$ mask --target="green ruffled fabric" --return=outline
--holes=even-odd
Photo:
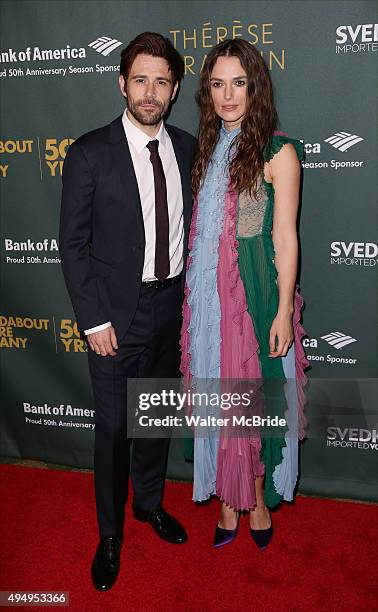
[[[293,145],[296,151],[299,161],[302,161],[304,158],[304,147],[303,143],[299,141],[280,134],[280,135],[273,136],[269,144],[265,148],[263,154],[265,161],[269,161],[273,158],[275,154],[279,152],[284,145],[289,143]]]
[[[270,329],[278,309],[279,296],[276,280],[278,274],[273,261],[275,256],[274,247],[271,233],[272,229],[274,200],[274,189],[272,184],[262,181],[268,199],[263,222],[262,233],[256,236],[248,237],[238,237],[238,263],[240,275],[244,285],[248,309],[253,321],[255,333],[259,344],[259,349],[258,353],[262,375],[264,382],[266,415],[277,415],[282,418],[287,407],[284,392],[283,386],[286,381],[281,358],[269,358],[269,339]],[[273,479],[274,468],[282,462],[282,450],[286,445],[284,437],[271,438],[264,435],[270,433],[262,431],[261,461],[265,464],[265,482],[264,491],[265,503],[271,508],[277,506],[282,498],[275,490]],[[264,157],[268,162],[286,143],[291,143],[295,148],[299,160],[303,160],[304,148],[301,142],[282,135],[272,136],[271,142],[264,152]]]

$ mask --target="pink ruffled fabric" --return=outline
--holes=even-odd
[[[184,385],[188,383],[191,379],[190,364],[191,359],[190,350],[190,335],[189,330],[191,319],[191,310],[188,303],[188,299],[190,292],[190,290],[186,282],[185,287],[182,311],[183,319],[181,333],[181,353],[180,370],[183,375],[184,381]],[[193,204],[193,208],[191,224],[189,235],[188,243],[189,253],[191,251],[196,233],[196,229],[198,212],[198,201],[196,197]],[[191,264],[192,258],[189,254],[187,259],[186,270],[188,270]]]
[[[217,278],[221,307],[221,379],[234,378],[261,379],[261,371],[257,352],[258,344],[253,327],[253,323],[248,311],[244,287],[240,277],[238,266],[238,243],[236,239],[237,197],[236,192],[228,192],[226,200],[226,209],[224,225],[219,246],[219,262]],[[220,499],[236,509],[248,509],[256,504],[254,479],[264,474],[265,468],[260,459],[261,441],[256,430],[255,437],[228,437],[225,430],[219,442],[216,490]],[[310,365],[303,350],[302,339],[306,334],[300,322],[304,301],[296,286],[294,301],[293,325],[298,409],[299,440],[304,438],[304,430],[307,422],[304,413],[306,398],[304,391],[307,380],[304,370]],[[183,306],[183,320],[181,338],[181,361],[180,368],[184,378],[184,385],[189,384],[191,379],[190,364],[190,333],[191,311],[188,303],[189,289],[186,284]],[[189,239],[189,251],[192,247],[195,235],[198,210],[198,203],[195,199]],[[192,261],[189,255],[187,262],[187,271]]]
[[[303,440],[305,436],[305,428],[307,424],[307,420],[304,413],[304,407],[307,401],[304,389],[307,383],[308,379],[304,371],[306,369],[311,365],[306,357],[302,342],[303,337],[307,335],[300,322],[304,300],[299,291],[298,285],[295,290],[294,301],[293,328],[294,338],[294,351],[295,359],[296,383],[298,402],[298,436],[300,440]]]
[[[221,378],[261,378],[261,372],[257,354],[258,344],[254,331],[252,319],[249,315],[244,287],[238,268],[238,242],[236,238],[237,194],[233,192],[228,192],[226,198],[225,216],[223,228],[219,243],[219,261],[217,273],[217,285],[221,308]]]
[[[219,244],[219,261],[217,275],[217,284],[221,307],[221,379],[236,379],[240,378],[254,380],[259,384],[261,373],[257,351],[258,345],[251,318],[248,312],[244,287],[238,270],[238,243],[236,237],[237,198],[235,193],[227,193],[224,227]],[[260,459],[261,441],[257,429],[253,437],[236,437],[223,428],[220,439],[218,451],[218,463],[216,489],[220,499],[235,509],[247,509],[256,505],[255,486],[255,478],[264,474],[265,468]],[[254,414],[260,413],[256,404]]]

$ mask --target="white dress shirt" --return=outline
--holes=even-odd
[[[137,181],[142,208],[145,236],[145,254],[142,281],[148,281],[157,280],[154,273],[155,259],[155,197],[153,167],[150,158],[150,153],[146,145],[152,140],[159,140],[158,150],[162,163],[166,179],[169,222],[169,243],[170,273],[168,278],[173,277],[181,273],[183,266],[183,200],[180,174],[171,139],[162,122],[158,132],[153,139],[131,122],[125,109],[123,114],[122,121],[128,143]],[[111,326],[111,322],[107,322],[84,331],[87,335]]]

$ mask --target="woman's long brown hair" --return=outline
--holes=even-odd
[[[206,59],[200,77],[199,89],[196,95],[196,100],[200,110],[200,121],[198,135],[198,147],[192,173],[192,185],[194,194],[198,193],[203,181],[215,147],[218,141],[221,124],[221,119],[215,112],[212,100],[210,80],[212,71],[218,58],[222,56],[238,58],[247,75],[247,104],[246,113],[241,125],[241,130],[235,140],[236,147],[236,154],[230,162],[230,179],[232,187],[239,192],[246,190],[252,195],[257,196],[259,176],[263,170],[264,162],[263,153],[264,149],[269,142],[277,125],[277,115],[273,98],[273,89],[269,71],[262,57],[255,47],[243,39],[224,40],[212,49]]]

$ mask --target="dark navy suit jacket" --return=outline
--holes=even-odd
[[[111,320],[119,340],[125,335],[136,310],[141,285],[144,262],[145,240],[143,217],[136,177],[121,116],[108,125],[85,134],[72,143],[68,150],[63,169],[63,184],[59,242],[63,272],[76,317],[79,329],[83,331]],[[182,130],[167,124],[166,129],[171,138],[180,173],[183,199],[184,233],[184,270],[187,253],[192,205],[191,180],[191,167],[196,141],[194,137]]]

